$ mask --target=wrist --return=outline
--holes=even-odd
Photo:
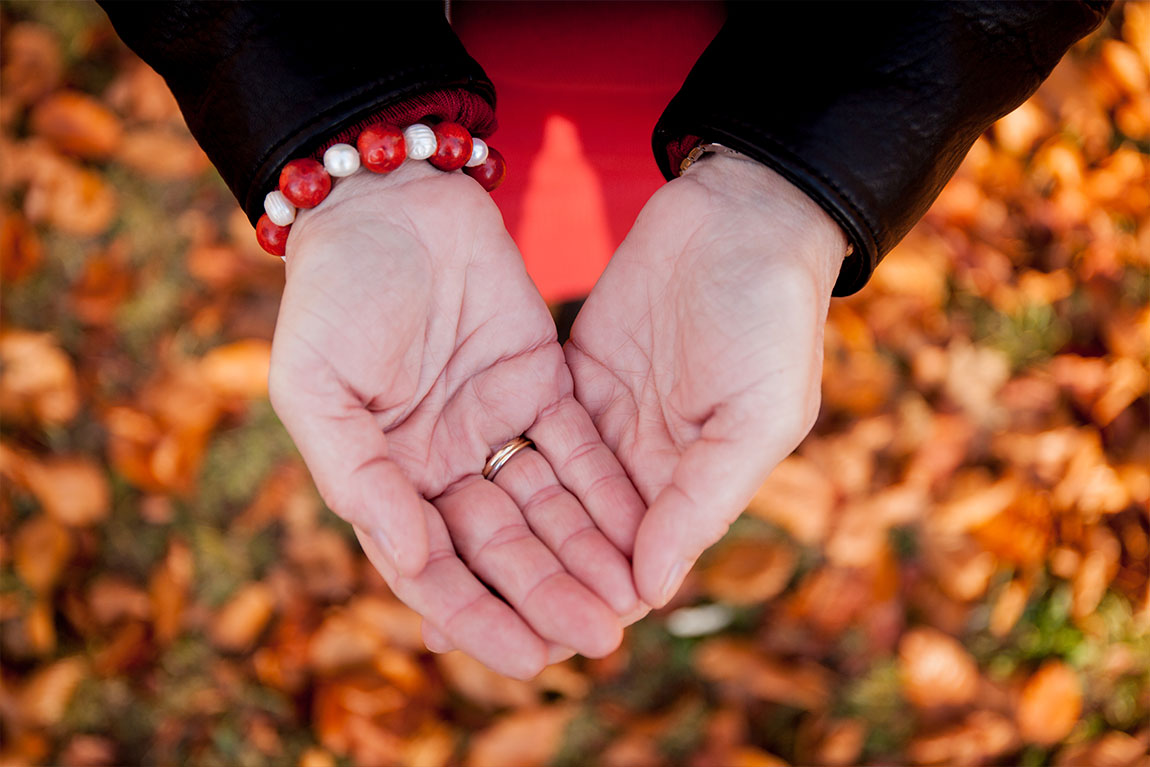
[[[806,265],[815,265],[820,284],[825,285],[828,295],[851,248],[847,234],[825,210],[800,188],[769,167],[749,157],[735,152],[725,153],[716,152],[705,155],[692,163],[679,179],[699,184],[706,188],[720,215],[759,216],[773,232],[783,228],[786,233],[785,241],[793,245],[777,252],[776,257],[799,256]]]

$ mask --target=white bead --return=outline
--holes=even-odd
[[[488,157],[488,147],[482,139],[477,138],[473,138],[473,148],[471,157],[466,164],[466,167],[476,167],[484,164]]]
[[[404,135],[407,158],[415,160],[425,160],[434,155],[437,147],[437,141],[433,130],[427,125],[416,123],[404,130]]]
[[[286,256],[280,256],[281,260],[286,264]]]
[[[265,195],[264,208],[271,222],[280,226],[289,226],[295,219],[296,209],[278,189]]]
[[[356,148],[346,143],[337,143],[328,148],[324,153],[323,162],[325,169],[332,177],[339,178],[350,176],[359,170],[361,162],[359,154]]]

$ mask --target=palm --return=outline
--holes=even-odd
[[[636,607],[623,547],[629,553],[630,539],[606,540],[593,522],[614,504],[638,514],[640,502],[572,395],[573,385],[550,316],[530,280],[493,204],[471,179],[407,166],[390,178],[358,176],[340,184],[321,210],[301,217],[289,241],[288,279],[273,351],[272,396],[330,506],[356,525],[368,554],[399,596],[427,617],[432,633],[510,673],[529,676],[545,659],[544,641],[598,655],[618,642],[619,622],[599,597],[621,612]],[[478,474],[493,447],[523,432],[536,441],[539,452],[518,455],[491,484]],[[483,584],[496,588],[519,613],[488,594]]]
[[[807,433],[818,411],[823,323],[837,261],[826,255],[843,249],[842,234],[815,206],[770,171],[738,160],[717,157],[687,176],[665,186],[651,199],[580,312],[566,352],[580,402],[587,408],[608,446],[615,451],[650,509],[641,526],[635,546],[635,576],[641,597],[653,604],[664,604],[696,557],[723,534],[768,473]]]

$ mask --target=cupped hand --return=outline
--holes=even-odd
[[[363,172],[340,182],[322,206],[299,214],[287,245],[287,281],[273,344],[270,390],[273,405],[298,446],[327,505],[354,525],[367,554],[398,597],[424,616],[429,644],[458,647],[501,673],[528,678],[568,648],[595,657],[614,650],[621,638],[621,616],[638,608],[628,559],[644,504],[573,394],[573,385],[551,317],[532,282],[492,200],[473,179],[411,161],[385,177]],[[492,449],[525,432],[538,448],[518,453],[491,483],[480,476]]]
[[[835,222],[797,188],[763,165],[735,157],[711,156],[660,189],[647,203],[577,316],[566,351],[579,399],[649,505],[637,533],[632,564],[640,597],[654,607],[667,603],[699,555],[722,536],[775,465],[793,450],[813,425],[819,407],[823,331],[832,288],[846,249],[845,237]]]

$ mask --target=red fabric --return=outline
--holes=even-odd
[[[723,4],[712,2],[453,2],[453,28],[496,86],[500,129],[489,141],[505,155],[509,169],[506,182],[493,194],[544,298],[553,302],[586,295],[650,195],[664,183],[652,157],[651,134],[654,124],[724,20]]]

